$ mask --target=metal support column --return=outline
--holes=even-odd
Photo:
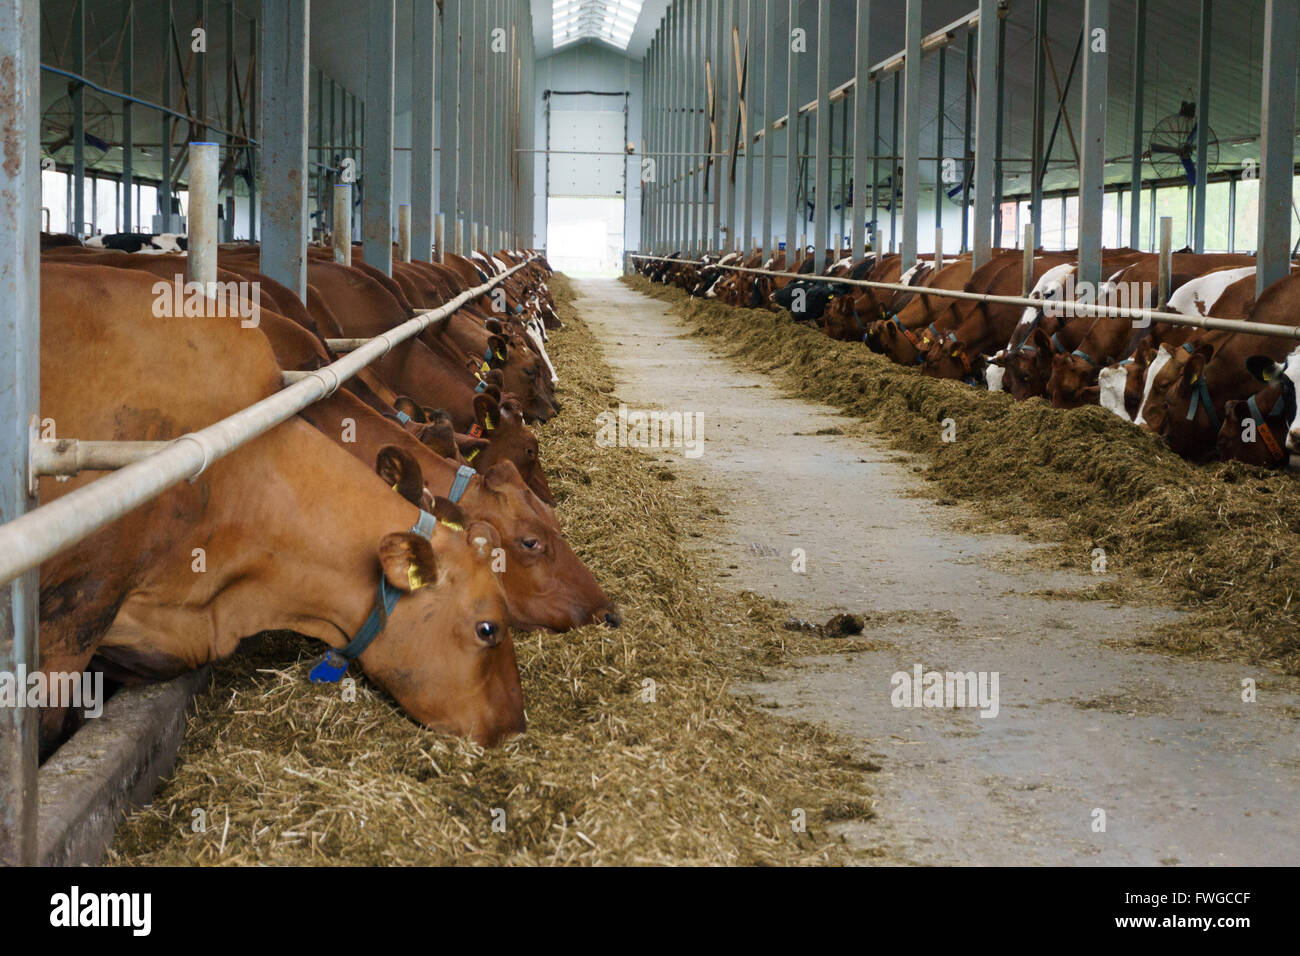
[[[28,452],[32,438],[29,430],[39,411],[40,331],[40,44],[39,37],[40,5],[38,0],[12,0],[0,5],[0,61],[5,67],[6,94],[0,102],[0,126],[6,131],[0,173],[0,302],[0,421],[0,520],[10,521],[35,508],[38,502],[28,487]],[[0,709],[0,865],[35,865],[37,852],[37,771],[40,710],[5,706]],[[0,588],[0,671],[15,675],[21,668],[30,673],[38,670],[38,571],[34,569]]]
[[[831,195],[830,159],[831,143],[830,73],[832,16],[831,0],[818,0],[817,63],[817,99],[814,174],[812,197],[814,204],[814,222],[812,243],[816,256],[817,268],[823,272],[835,263],[834,254],[829,245],[828,236]]]
[[[798,62],[803,53],[794,51],[793,32],[798,26],[799,0],[789,0],[789,18],[787,35],[784,39],[788,49],[787,84],[787,105],[785,133],[786,175],[785,191],[787,200],[785,236],[788,264],[793,265],[792,251],[796,249],[801,221],[797,205],[799,160],[797,138],[799,98],[799,79]]]
[[[994,207],[993,180],[996,175],[995,160],[997,155],[994,141],[999,109],[996,102],[995,73],[1002,65],[995,62],[997,14],[997,0],[980,0],[976,68],[976,112],[974,158],[974,192],[975,196],[973,269],[978,269],[992,258],[994,217],[1000,217],[1000,209]]]
[[[88,233],[85,203],[84,108],[84,85],[77,81],[72,81],[70,85],[70,95],[72,114],[73,160],[73,234],[85,237]],[[76,0],[71,20],[71,49],[73,72],[80,76],[85,76],[85,25],[87,0]],[[94,220],[94,208],[90,212],[90,220]],[[89,232],[93,233],[93,225]]]
[[[850,228],[851,242],[850,254],[855,260],[864,255],[865,246],[868,121],[868,89],[870,70],[870,0],[856,0],[855,78],[853,97],[854,112],[852,192],[853,196]]]
[[[263,219],[259,271],[293,290],[302,301],[306,302],[307,161],[309,26],[310,0],[265,0],[261,7],[260,26],[262,33],[261,84],[263,92],[263,120],[260,169]]]
[[[1003,239],[1002,213],[1004,173],[1003,164],[1005,72],[1006,68],[1006,18],[999,9],[997,43],[997,87],[995,111],[996,115],[996,129],[994,151],[994,164],[993,187],[994,193],[993,212],[994,216],[992,246],[997,248],[1002,246]],[[976,146],[977,164],[979,148]]]
[[[1258,212],[1257,294],[1289,274],[1291,253],[1291,230],[1298,45],[1300,41],[1300,0],[1267,0],[1264,25],[1263,91],[1261,113],[1261,155]]]
[[[943,226],[943,202],[946,197],[946,183],[944,177],[945,148],[946,144],[945,129],[945,112],[947,47],[942,47],[937,51],[938,65],[938,76],[936,134],[935,199],[935,228],[940,231]]]
[[[1101,283],[1104,194],[1104,181],[1107,113],[1109,44],[1109,0],[1086,0],[1084,13],[1085,45],[1083,68],[1081,151],[1078,222],[1079,280],[1097,286]]]
[[[1036,0],[1034,26],[1035,69],[1034,73],[1033,124],[1031,159],[1031,183],[1030,218],[1036,229],[1036,240],[1042,244],[1042,173],[1045,163],[1044,151],[1045,129],[1044,105],[1045,101],[1045,34],[1047,14],[1047,0]]]
[[[754,69],[758,39],[757,18],[759,5],[757,0],[747,0],[744,41],[742,45],[742,61],[744,65],[744,112],[742,126],[744,153],[744,191],[742,208],[743,220],[741,231],[746,253],[752,250],[754,237],[754,197],[755,159],[753,141],[756,123],[755,73]]]
[[[435,119],[437,60],[437,10],[434,0],[416,0],[413,10],[413,70],[411,92],[412,101],[410,174],[411,220],[411,247],[415,260],[424,261],[431,259],[434,236],[434,221],[437,202],[436,184]]]
[[[392,274],[393,251],[392,247],[393,187],[392,177],[395,34],[395,0],[368,0],[366,8],[367,30],[366,106],[364,133],[364,193],[362,203],[362,236],[363,254],[366,264],[388,275]]]
[[[1142,159],[1146,144],[1143,126],[1147,15],[1148,0],[1136,0],[1132,92],[1132,152],[1130,170],[1130,228],[1129,245],[1134,249],[1140,249],[1140,241],[1142,210]]]
[[[1211,28],[1211,0],[1200,0],[1200,27],[1198,81],[1196,156],[1196,181],[1194,189],[1194,210],[1193,245],[1194,253],[1204,253],[1205,241],[1208,176],[1208,139],[1210,128],[1211,57],[1212,53]]]
[[[459,204],[458,135],[460,89],[460,43],[459,28],[461,0],[443,0],[441,8],[442,28],[439,32],[442,45],[442,53],[439,61],[440,73],[437,92],[440,98],[440,143],[442,148],[438,155],[440,170],[440,206],[443,216],[443,237],[445,248],[439,247],[440,258],[453,249],[456,237],[454,233]]]
[[[905,95],[903,149],[903,215],[901,253],[903,270],[909,269],[916,264],[919,204],[919,139],[921,123],[920,106],[921,55],[922,31],[921,24],[922,0],[906,0],[906,38],[904,71],[906,91]]]
[[[135,231],[136,221],[135,217],[133,164],[134,150],[132,102],[123,99],[121,106],[122,112],[122,165],[121,176],[122,198],[122,231],[127,233]],[[135,0],[123,0],[122,77],[123,93],[134,95],[134,12]]]

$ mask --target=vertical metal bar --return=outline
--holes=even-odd
[[[1045,54],[1047,10],[1047,0],[1036,0],[1034,26],[1035,69],[1034,74],[1033,123],[1031,158],[1031,186],[1030,217],[1035,226],[1041,226],[1042,218],[1043,184],[1045,124],[1044,108],[1045,102]]]
[[[350,266],[352,262],[352,218],[351,214],[353,186],[349,183],[339,183],[333,187],[333,220],[335,225],[332,234],[334,261],[344,265]]]
[[[788,263],[793,264],[792,254],[795,248],[801,219],[798,214],[797,203],[798,186],[797,179],[799,167],[797,133],[798,128],[799,82],[798,60],[802,53],[795,51],[793,32],[798,26],[799,0],[789,0],[788,34],[784,39],[788,52],[787,79],[787,106],[785,134],[785,187],[787,202],[785,236]]]
[[[972,164],[972,144],[974,119],[972,87],[971,83],[973,76],[972,65],[975,59],[976,35],[972,30],[967,32],[962,86],[964,93],[963,124],[963,149],[960,169],[962,190],[961,217],[961,253],[967,253],[970,249],[970,193],[973,171],[968,169],[968,164]]]
[[[160,216],[160,232],[172,232],[172,192],[171,185],[172,163],[172,141],[173,119],[167,114],[161,114],[161,131],[160,182],[157,192],[157,199]],[[170,109],[172,105],[171,89],[172,85],[173,50],[173,32],[174,17],[173,0],[167,0],[163,19],[161,41],[163,49],[162,106]],[[305,162],[299,168],[305,168]]]
[[[1211,0],[1200,0],[1200,39],[1199,50],[1196,161],[1196,178],[1194,204],[1193,248],[1196,253],[1203,253],[1205,244],[1207,194],[1209,172],[1208,163],[1208,139],[1211,119],[1210,112],[1212,42],[1211,37]]]
[[[121,174],[122,196],[122,222],[121,231],[129,233],[134,231],[136,222],[133,206],[134,190],[133,162],[134,156],[132,102],[123,99],[121,106],[122,112],[122,167]],[[134,10],[135,0],[123,0],[122,74],[123,92],[134,95]]]
[[[772,124],[777,115],[775,64],[775,24],[776,0],[765,0],[764,13],[764,51],[761,65],[763,86],[762,125],[764,131],[759,192],[762,198],[761,216],[761,238],[764,262],[776,254],[773,232],[773,131]]]
[[[234,133],[234,109],[235,65],[234,60],[235,38],[235,19],[234,0],[225,0],[225,74],[226,78],[225,101],[225,120],[226,132],[224,140],[231,171],[228,186],[227,215],[225,224],[226,228],[226,241],[233,241],[235,233],[234,215],[236,178],[234,172],[239,154],[239,146]]]
[[[890,252],[893,253],[897,247],[897,217],[899,206],[898,198],[901,193],[900,182],[902,171],[899,137],[901,100],[900,96],[901,86],[901,71],[896,71],[894,75],[893,88],[893,101],[890,175],[888,179],[890,186],[889,206],[890,210]]]
[[[260,249],[260,271],[294,291],[302,301],[306,301],[306,249],[307,181],[302,172],[307,168],[308,144],[309,0],[264,0],[261,9],[262,54],[260,69],[263,98],[260,174],[262,185],[262,239]]]
[[[0,300],[5,304],[0,314],[0,424],[5,439],[0,442],[0,520],[9,522],[38,505],[28,483],[28,452],[39,407],[40,335],[40,56],[38,0],[10,0],[0,6],[0,61],[5,67],[5,95],[0,101],[0,127],[5,130],[0,176]],[[3,706],[0,710],[0,865],[35,865],[37,850],[37,778],[39,709]],[[34,569],[0,588],[0,671],[13,674],[38,670],[38,571]]]
[[[749,0],[746,10],[745,41],[742,48],[745,59],[745,121],[742,126],[744,150],[744,187],[742,232],[748,251],[753,248],[754,232],[754,200],[755,158],[753,139],[756,125],[755,64],[757,57],[757,32],[758,0]]]
[[[1023,225],[1022,273],[1021,297],[1028,296],[1033,287],[1033,271],[1034,253],[1036,245],[1035,224],[1031,221]]]
[[[1160,217],[1160,239],[1158,267],[1158,296],[1157,309],[1163,309],[1167,305],[1171,290],[1172,264],[1172,217]]]
[[[1145,149],[1144,122],[1146,39],[1148,0],[1135,0],[1135,25],[1132,91],[1132,152],[1130,168],[1130,230],[1129,245],[1134,249],[1140,248],[1142,185],[1142,157]]]
[[[937,52],[938,62],[938,76],[936,134],[935,203],[935,229],[941,231],[943,224],[943,202],[946,197],[946,183],[944,178],[945,136],[946,61],[947,48],[942,46]]]
[[[696,205],[695,213],[697,225],[698,252],[702,253],[708,250],[708,215],[704,187],[707,158],[704,154],[707,140],[708,109],[706,104],[707,90],[704,71],[707,54],[706,33],[709,18],[708,0],[696,0],[695,38],[692,47],[692,67],[696,85],[696,91],[692,101],[697,112],[693,126],[695,141],[692,161],[697,164],[696,168],[694,193]]]
[[[979,11],[976,92],[976,119],[974,157],[974,190],[975,196],[973,269],[977,269],[990,261],[994,242],[992,233],[996,231],[995,220],[1000,218],[1000,208],[994,205],[994,189],[996,146],[993,142],[1000,112],[994,88],[995,70],[1000,74],[1001,63],[994,60],[996,45],[995,22],[1000,23],[997,19],[997,0],[980,0]]]
[[[401,262],[411,262],[411,204],[402,202],[398,207],[398,257]]]
[[[814,214],[814,225],[812,242],[820,269],[824,271],[834,264],[833,253],[829,247],[828,236],[831,190],[830,163],[831,137],[830,76],[832,13],[830,0],[818,0],[817,67],[817,99],[814,180],[813,188]]]
[[[852,191],[853,197],[850,228],[851,240],[850,256],[856,260],[865,254],[865,249],[868,111],[870,60],[870,0],[856,0],[855,78],[853,92],[854,114]]]
[[[202,283],[205,289],[210,289],[217,279],[217,248],[220,241],[217,225],[217,212],[219,204],[220,145],[216,143],[196,143],[189,143],[189,192],[187,262],[188,280]]]
[[[674,4],[669,11],[669,30],[666,51],[668,59],[667,78],[669,82],[668,143],[670,153],[669,164],[670,170],[667,195],[668,209],[669,244],[674,252],[681,251],[682,231],[680,196],[680,182],[683,166],[681,159],[681,115],[682,101],[680,89],[681,76],[680,61],[680,31],[681,9],[680,4]]]
[[[362,221],[363,254],[366,264],[388,275],[392,275],[393,132],[395,28],[395,0],[368,0],[366,11],[367,28],[366,107],[364,135],[365,158]]]
[[[1002,214],[1004,177],[1003,172],[1004,103],[1006,60],[1006,19],[999,8],[998,17],[996,81],[997,89],[995,110],[996,114],[996,131],[994,148],[993,203],[993,226],[992,247],[1001,247],[1003,240]],[[1017,202],[1016,207],[1018,229],[1019,206]],[[976,150],[978,166],[978,155],[979,149],[977,145]]]
[[[909,269],[916,263],[919,208],[919,140],[921,121],[921,26],[922,0],[907,0],[906,13],[906,56],[904,67],[906,92],[904,114],[903,159],[903,217],[901,253],[903,270]]]
[[[736,75],[734,56],[733,35],[739,24],[737,0],[724,0],[726,11],[723,41],[722,72],[726,79],[727,97],[727,106],[721,128],[726,130],[724,146],[726,157],[726,178],[724,184],[725,204],[724,217],[727,239],[725,245],[731,249],[741,249],[738,226],[739,222],[736,203],[736,161],[733,149],[739,135],[740,122],[739,111],[739,91]]]
[[[1291,211],[1294,176],[1294,134],[1295,126],[1298,31],[1300,0],[1267,0],[1264,29],[1263,92],[1261,110],[1261,153],[1258,213],[1257,294],[1289,274],[1291,253]]]
[[[73,150],[74,234],[81,236],[86,235],[85,182],[85,159],[84,86],[75,80],[71,85],[71,93]],[[73,71],[79,76],[85,76],[85,34],[86,0],[76,0],[71,23],[71,40]],[[91,219],[94,219],[94,210],[91,210]]]
[[[1234,175],[1229,178],[1228,205],[1228,219],[1227,230],[1228,234],[1227,249],[1228,253],[1236,253],[1236,207],[1237,177]]]
[[[879,257],[881,253],[879,245],[879,194],[878,185],[880,181],[880,129],[882,84],[878,77],[874,82],[872,120],[873,131],[872,146],[872,170],[871,189],[872,193],[871,210],[871,240],[873,252]]]
[[[411,95],[412,117],[411,121],[410,190],[410,247],[418,261],[428,261],[432,255],[435,207],[437,203],[436,181],[435,118],[437,59],[437,12],[434,0],[416,0],[413,9],[413,55]]]
[[[710,0],[706,18],[706,32],[705,55],[709,61],[709,72],[712,82],[712,95],[708,104],[709,146],[707,182],[710,246],[711,251],[721,252],[723,247],[722,234],[722,148],[723,112],[721,58],[724,13],[722,0]]]
[[[463,178],[462,203],[462,226],[458,252],[467,256],[472,250],[472,239],[469,235],[471,224],[477,219],[475,172],[477,157],[475,150],[476,112],[480,105],[481,91],[477,76],[479,3],[468,0],[462,6],[462,89],[465,95],[461,116],[460,149],[465,161],[460,164]]]
[[[691,257],[696,253],[696,208],[694,200],[694,190],[697,179],[695,173],[696,160],[694,142],[696,108],[694,70],[696,59],[693,46],[694,42],[695,0],[683,0],[684,14],[682,65],[683,69],[683,82],[685,90],[683,123],[686,176],[683,200],[685,224],[684,237],[686,250]]]
[[[191,139],[205,139],[207,135],[207,71],[206,67],[207,45],[212,40],[208,20],[208,0],[195,0],[195,15],[198,27],[205,31],[204,51],[195,54],[194,64],[196,77],[193,84],[194,94],[194,109],[197,118],[192,124]]]
[[[249,146],[245,154],[249,177],[248,191],[249,242],[258,242],[258,207],[257,203],[258,159],[258,150]],[[259,139],[258,121],[259,115],[257,94],[260,76],[255,74],[249,84],[248,121],[247,125],[249,138]],[[257,53],[258,34],[261,13],[259,8],[259,12],[250,22],[249,27],[250,53],[248,61],[251,69],[253,64],[260,62]]]
[[[1090,283],[1094,288],[1101,283],[1106,128],[1107,118],[1109,43],[1109,0],[1086,0],[1084,17],[1085,43],[1082,83],[1081,169],[1080,174],[1078,221],[1079,281]]]
[[[457,236],[454,230],[459,210],[460,183],[458,166],[459,148],[458,133],[460,90],[460,0],[443,0],[441,11],[443,22],[440,32],[442,45],[441,74],[438,89],[440,100],[441,151],[438,155],[440,168],[441,208],[445,217],[443,228],[444,244],[439,245],[440,262],[447,251],[454,251]]]

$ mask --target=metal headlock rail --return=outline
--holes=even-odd
[[[540,257],[535,254],[500,275],[461,294],[439,308],[422,312],[399,326],[369,340],[342,359],[315,371],[301,373],[303,377],[280,391],[216,423],[168,442],[159,450],[153,450],[154,443],[121,443],[129,458],[132,444],[148,453],[123,468],[0,526],[0,585],[5,584],[182,481],[196,478],[215,462],[313,404],[334,394],[342,383],[395,347],[450,316],[465,304],[481,296]],[[31,474],[35,477],[42,445],[57,442],[41,443],[33,425]]]
[[[771,277],[838,284],[900,292],[1027,308],[1041,309],[1046,305],[1088,316],[1134,319],[1217,330],[1295,339],[1300,340],[1300,328],[1204,316],[1191,316],[1148,309],[1107,306],[1090,303],[1062,302],[1050,303],[1042,299],[971,292],[875,281],[765,270],[687,259],[629,253],[629,258],[642,259],[697,265]]]

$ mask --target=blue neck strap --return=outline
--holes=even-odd
[[[466,490],[472,477],[477,473],[475,469],[467,465],[462,465],[458,469],[448,496],[449,500],[453,503],[458,503]]]
[[[314,683],[337,683],[345,674],[351,662],[358,659],[383,630],[393,609],[405,592],[391,586],[381,569],[379,581],[378,598],[375,606],[361,628],[348,644],[339,650],[329,649],[309,671],[309,680]],[[433,515],[421,510],[416,524],[409,531],[429,539],[438,521]]]

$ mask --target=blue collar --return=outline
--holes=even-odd
[[[382,570],[379,579],[378,598],[375,606],[357,634],[341,650],[329,649],[318,660],[309,673],[309,680],[314,683],[336,683],[341,680],[351,663],[359,658],[383,630],[394,608],[405,592],[391,586]],[[417,522],[409,531],[430,539],[438,519],[421,509]]]

